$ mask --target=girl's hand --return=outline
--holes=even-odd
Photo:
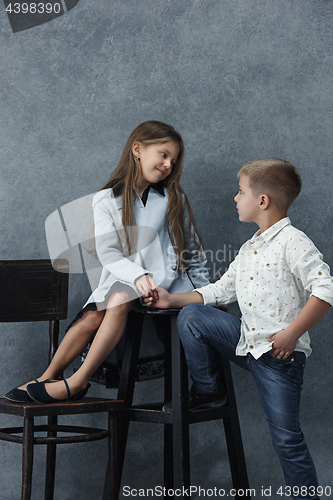
[[[161,287],[156,287],[154,290],[154,296],[150,296],[144,299],[145,302],[148,307],[154,307],[162,309],[169,309],[171,306],[170,300],[171,298],[171,294],[169,294],[166,290]]]
[[[145,297],[154,297],[155,295],[154,289],[156,289],[156,284],[154,280],[150,277],[147,275],[143,275],[135,281],[135,284],[137,288],[144,298]],[[156,294],[156,298],[158,298],[157,296]]]
[[[268,338],[268,342],[273,342],[272,348],[269,352],[272,356],[281,359],[286,358],[295,350],[298,338],[294,339],[292,334],[285,329],[280,331]]]

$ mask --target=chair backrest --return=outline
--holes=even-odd
[[[0,260],[0,322],[19,322],[42,321],[51,321],[63,319],[67,318],[68,286],[68,280],[69,274],[65,271],[68,266],[68,261],[58,261],[57,265],[60,272],[58,272],[56,266],[53,267],[50,260]]]

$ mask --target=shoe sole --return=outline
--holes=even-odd
[[[227,396],[224,396],[226,397],[222,400],[217,402],[207,403],[205,403],[199,406],[197,406],[191,409],[188,410],[190,411],[196,411],[201,410],[214,408],[218,408],[224,406],[227,402]],[[165,405],[162,407],[162,411],[172,411],[172,409],[167,409]]]
[[[227,402],[227,396],[221,400],[216,402],[207,403],[203,403],[203,404],[190,409],[188,410],[191,411],[195,411],[207,409],[218,408],[224,406]]]
[[[32,400],[32,399],[29,394],[29,397],[30,399],[23,400],[13,399],[6,396],[3,396],[3,398],[12,402],[19,403],[24,403],[31,402]]]

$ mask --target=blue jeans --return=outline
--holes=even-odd
[[[235,351],[240,335],[240,319],[218,309],[203,305],[193,304],[183,308],[178,317],[178,329],[185,352],[188,366],[194,385],[201,392],[210,393],[219,390],[219,365],[217,352],[234,363],[251,372],[257,385],[259,392],[265,417],[268,423],[274,447],[280,460],[287,484],[297,495],[288,498],[317,499],[316,490],[318,483],[315,468],[299,424],[300,395],[306,358],[305,354],[295,351],[287,358],[282,360],[274,357],[267,353],[256,359],[249,354],[245,356],[236,356]],[[301,496],[301,486],[304,486]],[[304,489],[309,493],[304,495]],[[299,495],[296,491],[299,486]]]

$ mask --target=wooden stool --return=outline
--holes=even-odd
[[[143,307],[132,311],[129,316],[118,394],[118,399],[124,400],[125,408],[120,420],[120,468],[122,469],[129,425],[129,421],[159,423],[164,425],[164,485],[167,489],[190,488],[189,424],[218,419],[223,419],[225,433],[233,486],[237,490],[249,488],[246,466],[236,403],[229,361],[221,358],[221,379],[227,393],[228,401],[225,406],[213,409],[205,409],[198,411],[188,411],[187,407],[188,395],[188,372],[184,353],[177,328],[177,317],[179,310],[171,310],[149,309]],[[152,315],[163,330],[165,353],[164,400],[173,402],[172,411],[161,411],[165,402],[143,405],[132,405],[135,380],[144,315]]]
[[[0,399],[0,414],[20,416],[24,418],[23,427],[9,427],[0,429],[0,439],[23,444],[22,473],[22,500],[30,500],[31,494],[33,463],[33,445],[47,444],[45,500],[53,500],[57,444],[76,443],[98,440],[108,438],[109,462],[108,472],[110,485],[107,497],[113,500],[118,499],[119,485],[118,456],[118,412],[124,408],[123,401],[97,398],[85,398],[77,401],[65,401],[53,404],[40,404],[33,401],[17,403],[4,399]],[[59,273],[54,269],[48,260],[34,260],[32,261],[0,261],[0,293],[1,299],[0,322],[49,321],[50,344],[49,349],[49,362],[57,348],[59,332],[59,319],[67,318],[68,276],[68,262],[59,262]],[[78,426],[57,425],[57,415],[82,415],[102,412],[108,414],[108,429],[101,429]],[[34,425],[34,417],[46,416],[49,420],[46,425]],[[36,437],[35,433],[45,431],[46,437]],[[57,436],[58,432],[65,433],[65,436]]]

